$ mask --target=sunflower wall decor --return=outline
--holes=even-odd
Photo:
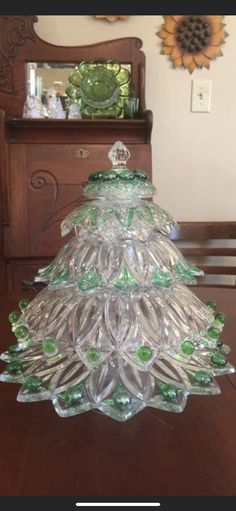
[[[163,17],[165,21],[160,31],[156,33],[163,40],[162,45],[162,53],[169,56],[175,69],[182,66],[188,69],[191,74],[196,67],[209,69],[211,60],[223,55],[220,45],[225,42],[225,38],[229,35],[224,30],[225,25],[223,22],[224,16],[218,15],[169,15]]]
[[[119,19],[124,20],[128,18],[130,16],[122,15],[95,15],[94,18],[99,19],[104,19],[108,21],[113,22],[119,20]]]

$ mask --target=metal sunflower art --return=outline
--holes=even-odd
[[[228,35],[224,29],[225,25],[223,22],[224,16],[220,15],[169,15],[163,17],[165,21],[157,35],[163,39],[162,48],[162,53],[169,56],[175,68],[183,66],[188,69],[191,74],[196,67],[209,69],[211,60],[223,55],[220,45],[224,43],[225,39]]]

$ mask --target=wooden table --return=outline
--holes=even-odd
[[[236,495],[236,374],[216,378],[223,392],[217,396],[190,396],[184,413],[176,414],[148,408],[124,423],[119,423],[97,412],[91,412],[65,419],[59,417],[50,402],[46,401],[35,403],[16,403],[17,385],[8,383],[0,383],[0,463],[1,470],[0,485],[0,495],[59,496],[125,496]],[[224,331],[224,342],[230,345],[232,349],[229,359],[236,366],[236,289],[194,288],[194,292],[204,301],[215,298],[219,310],[226,312],[227,319]],[[1,307],[1,351],[14,341],[7,318],[8,312],[14,309],[18,301],[17,297],[7,300]]]

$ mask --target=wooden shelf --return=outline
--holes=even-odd
[[[50,142],[60,142],[62,138],[67,138],[67,143],[86,142],[90,143],[92,138],[97,143],[112,143],[120,138],[127,143],[150,143],[152,128],[152,112],[146,109],[142,118],[128,119],[80,119],[76,120],[72,119],[30,119],[10,117],[6,120],[6,124],[9,141],[19,143],[27,142],[40,143],[47,143],[48,137],[48,133],[50,130]]]

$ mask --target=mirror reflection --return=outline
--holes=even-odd
[[[125,64],[103,59],[99,61],[86,61],[79,63],[43,62],[30,62],[26,63],[27,99],[23,113],[23,117],[75,118],[136,117],[140,100],[133,101],[133,91],[131,79],[131,64]],[[131,109],[127,104],[131,97],[133,102]],[[135,103],[136,109],[132,108]]]

